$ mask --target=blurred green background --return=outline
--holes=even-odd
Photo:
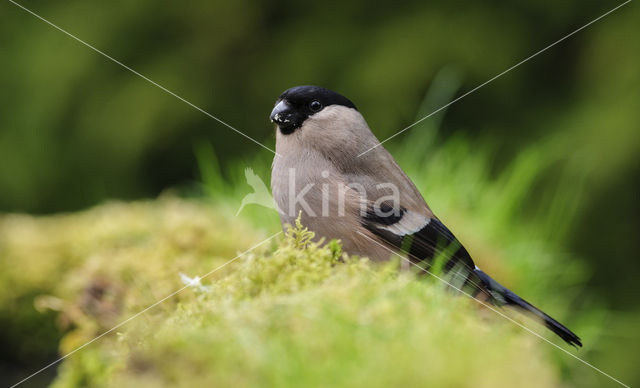
[[[277,96],[285,89],[298,84],[318,84],[342,93],[356,104],[379,139],[388,137],[440,105],[429,105],[428,93],[438,78],[453,88],[451,99],[466,92],[621,3],[617,2],[577,2],[523,1],[519,2],[415,1],[378,4],[363,1],[339,2],[252,1],[171,3],[144,1],[88,1],[26,1],[21,4],[250,136],[273,148],[275,133],[267,118]],[[547,234],[558,239],[561,252],[581,258],[589,272],[588,295],[619,315],[611,324],[607,346],[610,372],[615,375],[617,347],[627,346],[620,358],[637,357],[640,283],[640,152],[640,9],[632,2],[470,95],[428,120],[438,124],[417,127],[387,143],[395,155],[403,154],[403,138],[419,131],[435,135],[437,145],[457,138],[468,146],[453,158],[472,158],[477,149],[488,150],[490,176],[499,177],[533,144],[545,151],[537,162],[544,165],[511,222],[526,223],[531,213],[544,212],[548,197],[571,191],[571,218],[567,225],[562,216],[547,224]],[[0,7],[0,212],[44,214],[81,210],[109,199],[135,199],[155,197],[170,187],[193,196],[202,190],[196,152],[211,145],[222,175],[221,181],[231,186],[248,161],[267,178],[271,153],[6,1]],[[242,186],[238,202],[250,188]]]

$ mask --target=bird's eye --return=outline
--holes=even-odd
[[[317,112],[322,109],[322,102],[321,104],[318,100],[314,100],[309,104],[309,108],[314,112]]]

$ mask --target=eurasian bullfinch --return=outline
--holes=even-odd
[[[341,240],[344,250],[351,254],[365,256],[375,261],[387,260],[395,253],[403,253],[410,262],[427,269],[434,265],[434,259],[443,251],[448,252],[445,261],[440,263],[443,272],[456,274],[451,280],[471,295],[499,306],[509,306],[538,319],[548,328],[569,344],[582,346],[580,338],[570,330],[493,279],[477,267],[467,251],[450,231],[433,213],[414,184],[370,130],[365,120],[351,101],[338,93],[316,86],[297,86],[283,92],[277,100],[269,119],[277,125],[276,154],[273,163],[271,184],[273,196],[281,216],[282,225],[293,224],[300,215],[302,224],[321,237]]]

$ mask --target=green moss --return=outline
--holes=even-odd
[[[186,289],[64,360],[54,387],[97,386],[389,386],[408,385],[451,386],[559,386],[558,370],[541,342],[481,308],[466,298],[454,297],[433,281],[417,279],[414,274],[399,272],[397,263],[376,266],[367,260],[342,254],[338,241],[321,244],[310,242],[311,233],[298,224],[276,243],[259,247],[201,281],[202,285]],[[83,213],[58,217],[54,220],[67,228],[48,228],[54,219],[24,219],[31,227],[4,236],[5,252],[15,259],[14,274],[38,263],[55,252],[47,251],[47,243],[66,248],[58,260],[68,264],[59,268],[49,263],[54,279],[32,275],[22,277],[26,283],[48,289],[48,295],[38,298],[40,309],[56,309],[67,330],[60,349],[66,353],[181,287],[180,272],[192,277],[205,274],[264,237],[236,219],[220,220],[220,210],[195,202],[167,198],[154,202],[106,205]],[[31,249],[19,244],[16,233],[28,233]],[[38,255],[32,255],[38,242],[42,245]]]

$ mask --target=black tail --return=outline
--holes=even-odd
[[[506,305],[515,307],[528,314],[532,315],[541,320],[545,326],[569,344],[575,346],[582,346],[580,338],[570,330],[539,309],[524,300],[514,293],[497,282],[477,267],[474,271],[493,298],[494,303],[500,305]]]

